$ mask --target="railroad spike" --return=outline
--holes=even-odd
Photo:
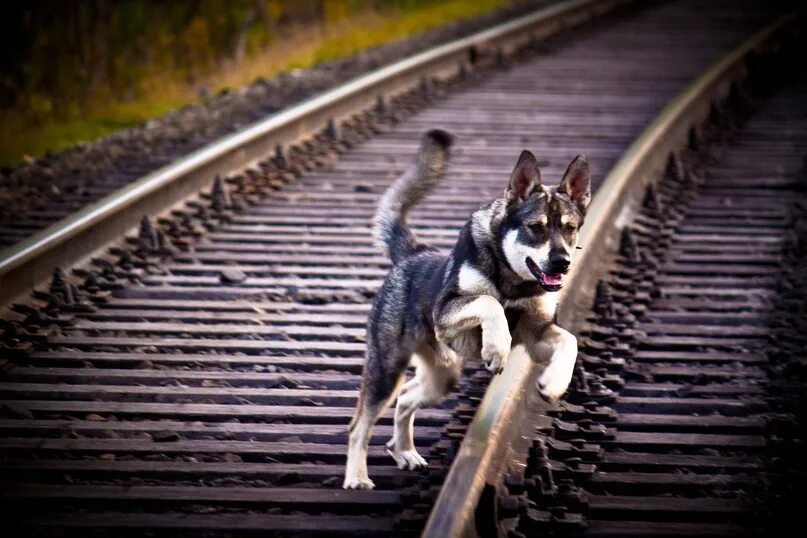
[[[162,230],[158,230],[156,236],[156,250],[161,254],[168,255],[174,252],[174,248],[168,240],[166,234]]]
[[[126,270],[130,270],[134,267],[134,263],[131,254],[128,250],[123,250],[118,261],[118,265],[122,268]]]
[[[592,380],[590,384],[591,397],[597,397],[598,399],[609,398],[613,396],[613,392],[609,389],[601,382],[598,380]]]
[[[472,68],[478,62],[479,58],[479,52],[476,46],[471,46],[468,50],[468,62]]]
[[[278,169],[283,170],[287,170],[288,166],[288,162],[286,156],[284,148],[280,143],[275,146],[275,155],[273,158],[274,162]]]
[[[548,456],[548,447],[543,439],[539,438],[533,441],[533,452],[535,459],[535,473],[540,480],[540,488],[542,494],[552,494],[557,490]]]
[[[575,377],[577,380],[577,387],[579,391],[587,391],[589,387],[588,386],[588,381],[587,376],[582,364],[577,364],[575,367]]]
[[[621,255],[633,263],[640,261],[639,250],[633,231],[629,228],[624,228],[621,235],[619,251]]]
[[[88,271],[85,277],[83,287],[91,292],[97,291],[100,287],[99,278],[99,274],[93,271]]]
[[[612,295],[611,294],[609,285],[603,280],[599,280],[596,287],[595,300],[593,308],[595,313],[606,319],[614,319],[616,316]]]
[[[65,275],[63,270],[59,267],[55,267],[53,273],[50,286],[50,293],[54,294],[61,293],[65,285]]]
[[[333,118],[329,118],[324,129],[324,133],[329,140],[333,141],[337,141],[339,137],[338,129],[335,121]]]
[[[148,216],[144,215],[141,219],[138,237],[141,247],[145,250],[151,250],[157,247],[157,242],[155,230]]]
[[[649,211],[656,214],[661,214],[662,206],[658,192],[654,183],[648,183],[643,201],[643,207]]]
[[[544,440],[540,438],[533,440],[533,447],[535,452],[536,458],[540,461],[545,461],[548,457],[548,448]]]
[[[232,206],[230,195],[224,181],[220,175],[216,175],[211,192],[211,198],[212,206],[215,210],[220,211],[223,209],[228,208]]]
[[[49,293],[60,300],[63,304],[68,305],[73,304],[74,300],[74,295],[70,285],[67,280],[65,273],[61,267],[56,267],[53,272],[50,286]]]
[[[685,178],[684,166],[682,161],[677,153],[672,152],[669,154],[665,174],[666,177],[677,182],[682,182]]]
[[[374,107],[374,111],[377,115],[382,116],[386,116],[388,112],[388,108],[386,100],[383,95],[377,95],[376,102]]]
[[[78,289],[76,285],[68,282],[65,288],[64,301],[64,305],[73,305],[79,302],[79,293]]]

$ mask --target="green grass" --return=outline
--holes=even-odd
[[[324,62],[344,58],[366,49],[418,34],[453,21],[486,13],[506,4],[508,0],[448,0],[431,5],[398,12],[375,12],[351,16],[338,22],[293,30],[264,51],[208,75],[192,84],[185,82],[185,73],[162,73],[159,78],[141,82],[139,96],[126,102],[100,98],[77,119],[45,121],[33,126],[11,110],[0,122],[0,164],[9,165],[17,164],[27,156],[38,157],[49,151],[58,151],[82,141],[93,140],[163,115],[171,110],[199,101],[195,90],[201,86],[208,88],[214,93],[226,88],[243,87],[259,77],[269,78],[294,68],[306,68]]]

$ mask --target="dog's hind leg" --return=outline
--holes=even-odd
[[[369,478],[367,466],[367,453],[371,430],[387,403],[383,402],[372,404],[367,403],[365,398],[360,396],[355,416],[350,426],[346,468],[343,489],[374,489],[374,484]]]
[[[414,446],[413,433],[414,417],[416,409],[422,404],[423,386],[423,380],[417,372],[415,377],[405,383],[399,395],[395,410],[394,423],[394,435],[386,445],[387,452],[394,458],[399,468],[413,470],[427,466],[427,463],[418,453]]]
[[[349,426],[348,446],[345,476],[343,484],[343,489],[374,489],[374,484],[368,475],[367,462],[367,452],[372,429],[379,417],[390,404],[398,391],[405,371],[406,363],[400,368],[396,366],[395,370],[391,372],[378,368],[379,362],[372,356],[368,359],[355,414]]]
[[[417,357],[417,367],[415,376],[404,384],[396,405],[394,421],[394,436],[386,445],[388,452],[395,460],[399,468],[413,470],[426,467],[428,462],[416,451],[413,436],[413,428],[416,409],[426,405],[433,405],[443,400],[448,393],[456,387],[461,373],[461,365],[452,351],[445,349],[453,356],[451,361],[433,360],[437,357]]]

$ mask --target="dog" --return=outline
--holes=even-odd
[[[366,459],[371,430],[380,415],[398,395],[394,418],[394,435],[385,447],[401,469],[417,470],[428,465],[415,449],[413,438],[414,415],[418,407],[437,404],[458,385],[464,360],[481,360],[491,372],[500,373],[505,366],[514,340],[535,351],[531,356],[550,357],[537,385],[545,399],[556,400],[565,392],[571,380],[577,353],[577,338],[556,324],[557,296],[570,265],[591,196],[589,165],[584,154],[572,160],[558,187],[543,186],[536,156],[526,150],[521,153],[502,196],[474,212],[462,229],[453,250],[447,257],[419,241],[407,225],[407,214],[439,184],[446,169],[453,137],[445,131],[436,129],[424,134],[415,164],[394,182],[380,201],[374,221],[374,237],[394,264],[374,300],[367,326],[367,353],[356,411],[350,425],[344,489],[371,489],[375,486],[368,476]],[[405,373],[411,362],[416,366],[415,377],[403,384]]]

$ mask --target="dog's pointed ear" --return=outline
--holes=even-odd
[[[508,201],[524,200],[541,185],[541,180],[540,173],[537,160],[531,152],[524,150],[521,154],[515,166],[510,178],[508,187],[505,193]]]
[[[585,212],[591,200],[591,179],[588,162],[585,155],[578,155],[571,163],[564,175],[558,188],[558,192],[566,194],[581,212]]]

